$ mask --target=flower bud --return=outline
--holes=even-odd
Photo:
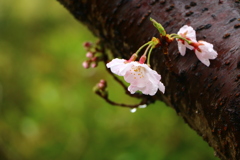
[[[92,43],[90,42],[84,42],[83,45],[86,49],[90,48],[92,45]]]
[[[92,63],[91,64],[91,68],[96,68],[98,65],[98,63],[94,62]]]
[[[91,60],[93,62],[97,62],[98,61],[98,57],[92,57]]]
[[[94,56],[93,52],[87,52],[86,55],[87,58],[92,58]]]
[[[84,61],[82,64],[82,66],[86,69],[90,67],[89,65],[89,61]]]
[[[97,87],[101,90],[105,90],[107,86],[107,82],[105,80],[101,79],[97,85]]]

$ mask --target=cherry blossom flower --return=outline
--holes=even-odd
[[[161,92],[165,93],[165,87],[162,82],[160,82],[161,77],[157,72],[153,70],[146,64],[142,64],[136,61],[130,61],[130,62],[124,59],[120,59],[116,58],[111,61],[112,62],[107,63],[107,67],[111,69],[112,72],[120,76],[124,76],[125,81],[131,84],[128,88],[128,91],[132,94],[139,90],[140,91],[144,94],[149,95],[155,95],[158,90],[158,88]]]
[[[207,66],[211,65],[210,64],[209,58],[210,59],[215,59],[217,57],[218,53],[213,49],[213,45],[210,43],[203,41],[198,41],[198,48],[196,49],[195,50],[196,55],[201,62]]]
[[[191,26],[185,25],[182,27],[181,27],[177,34],[184,38],[193,42],[194,42],[198,41],[196,39],[196,33],[194,29]],[[186,48],[190,49],[191,50],[195,49],[194,48],[194,47],[190,45],[185,41],[181,39],[177,39],[178,44],[178,48],[181,55],[184,56],[186,52]]]

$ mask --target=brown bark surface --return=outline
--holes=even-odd
[[[162,48],[155,49],[152,54],[151,59],[151,67],[162,75],[162,81],[166,87],[166,93],[163,95],[159,92],[157,96],[159,100],[162,100],[175,109],[179,115],[183,117],[186,122],[214,148],[218,156],[222,159],[240,160],[240,26],[240,4],[238,0],[204,0],[200,1],[194,0],[58,0],[80,21],[86,25],[97,36],[104,41],[105,45],[112,51],[115,57],[127,58],[143,44],[151,39],[152,36],[159,37],[158,32],[149,20],[150,16],[162,24],[166,29],[167,33],[176,33],[180,27],[186,24],[190,25],[197,30],[197,40],[201,39],[214,44],[214,48],[219,54],[216,60],[212,60],[209,68],[199,62],[193,51],[188,51],[184,57],[180,56],[177,47],[177,43],[173,42],[169,47],[169,54],[170,62],[166,60],[162,52]]]

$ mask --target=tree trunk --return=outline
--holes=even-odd
[[[89,27],[90,30],[103,41],[106,46],[110,49],[115,57],[121,57],[127,59],[143,44],[148,41],[154,36],[159,37],[158,31],[149,20],[150,16],[162,24],[168,33],[175,33],[185,24],[191,25],[197,32],[197,39],[201,39],[214,44],[214,49],[218,52],[218,56],[216,60],[212,60],[209,68],[198,61],[193,51],[188,50],[184,57],[180,56],[178,51],[176,42],[171,43],[169,47],[169,59],[166,60],[161,47],[153,51],[151,58],[151,67],[163,76],[161,81],[166,85],[166,94],[158,93],[157,97],[175,109],[180,116],[200,135],[214,148],[218,156],[222,159],[240,160],[240,5],[239,0],[205,0],[201,1],[193,0],[110,0],[58,0],[80,21]]]

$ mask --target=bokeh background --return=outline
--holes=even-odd
[[[96,39],[87,28],[74,19],[68,11],[56,1],[42,0],[1,0],[0,5],[0,160],[7,160],[122,160],[218,160],[214,156],[214,152],[202,138],[189,128],[173,109],[158,101],[145,109],[140,109],[135,113],[131,113],[129,109],[111,106],[92,92],[93,86],[102,78],[108,79],[111,98],[119,102],[124,102],[132,104],[138,101],[126,96],[120,86],[107,74],[102,63],[97,69],[82,69],[82,63],[85,59],[86,52],[82,46],[83,41],[95,41]]]

